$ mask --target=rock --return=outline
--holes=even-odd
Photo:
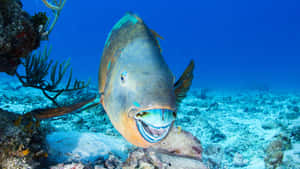
[[[267,130],[276,128],[277,127],[278,127],[275,121],[269,119],[262,122],[262,128]]]
[[[93,168],[96,169],[105,169],[103,166],[97,165]]]
[[[81,163],[73,163],[69,164],[60,164],[53,166],[50,167],[50,169],[84,169],[85,166]]]
[[[47,144],[49,148],[49,156],[48,158],[55,162],[60,163],[67,161],[71,161],[92,162],[100,158],[107,159],[114,158],[108,155],[112,153],[116,154],[118,157],[122,157],[124,161],[127,157],[128,150],[131,146],[127,141],[120,137],[110,136],[101,133],[83,132],[69,132],[54,132],[50,134],[46,137]]]
[[[210,104],[208,108],[207,107],[207,111],[214,111],[218,109],[219,107],[219,103],[215,102],[211,104]]]
[[[233,165],[236,167],[243,167],[247,165],[249,161],[243,158],[242,154],[238,153],[237,152],[234,156],[233,161]]]
[[[294,106],[293,109],[294,112],[299,113],[300,112],[300,108],[298,106]]]
[[[222,146],[218,144],[210,144],[206,147],[205,151],[206,157],[206,159],[208,163],[208,168],[213,169],[217,169],[222,168],[223,152],[224,152]]]
[[[158,159],[160,159],[162,162],[166,169],[207,169],[207,168],[200,160],[196,160],[192,158],[188,158],[180,156],[175,156],[168,154],[161,153],[157,153]],[[167,163],[167,167],[166,165]]]
[[[282,164],[284,151],[290,149],[291,147],[291,141],[289,137],[284,134],[279,134],[279,135],[274,137],[277,138],[270,143],[265,151],[265,159],[264,157],[265,165],[266,169],[271,169],[279,167]]]
[[[166,153],[158,152],[156,152],[150,149],[143,149],[139,148],[130,153],[129,157],[123,165],[122,168],[125,169],[141,168],[142,169],[157,169],[155,168],[164,169],[207,169],[207,167],[199,160],[192,158]]]
[[[110,154],[109,157],[105,162],[105,167],[108,169],[121,169],[121,166],[122,162],[120,158],[115,156],[116,155]]]
[[[226,139],[226,135],[222,133],[219,129],[215,128],[212,130],[213,132],[211,136],[211,140],[215,143],[217,143]]]
[[[274,152],[270,154],[268,154],[268,155],[265,159],[265,165],[266,169],[271,169],[279,167],[281,165],[283,157],[283,152],[281,151],[278,151]]]
[[[297,143],[293,145],[293,149],[285,151],[284,153],[283,162],[283,168],[292,169],[300,168],[300,160],[299,156],[300,152],[300,144],[298,143]]]
[[[300,113],[298,112],[289,112],[285,114],[286,118],[290,120],[292,120],[297,119],[300,115]]]
[[[279,139],[282,143],[282,149],[283,151],[288,150],[292,148],[292,144],[291,141],[290,136],[285,133],[280,133],[280,134],[275,136],[275,139],[276,137],[278,141]]]
[[[291,132],[291,137],[293,137],[297,143],[298,142],[300,141],[300,126],[296,126],[294,127],[293,128]]]
[[[157,144],[152,147],[152,148],[156,150],[175,154],[184,156],[196,158],[201,160],[202,158],[202,149],[201,142],[194,136],[190,133],[181,129],[180,127],[173,127],[168,135],[164,140]]]

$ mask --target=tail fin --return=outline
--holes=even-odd
[[[30,112],[28,113],[31,114],[35,117],[35,118],[39,120],[55,117],[70,113],[81,108],[83,108],[80,110],[84,110],[94,107],[101,103],[99,102],[91,104],[97,97],[97,96],[91,99],[87,100],[77,103],[67,106],[55,108],[37,109]]]
[[[174,85],[175,94],[176,96],[176,100],[177,104],[181,102],[181,100],[185,98],[188,91],[192,83],[193,77],[193,73],[194,67],[195,65],[193,60],[191,60],[189,65],[188,66],[185,70],[184,72]]]

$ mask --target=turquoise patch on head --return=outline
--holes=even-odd
[[[110,42],[110,39],[109,41],[111,34],[112,31],[110,31],[105,42],[105,46],[109,46]]]
[[[137,102],[132,103],[137,107],[140,107],[140,104]]]
[[[121,73],[121,76],[126,77],[127,76],[127,72],[125,71]]]
[[[111,65],[111,61],[109,61],[107,68],[108,71]]]
[[[114,25],[113,30],[121,28],[122,25],[128,22],[133,22],[131,23],[136,24],[138,21],[138,19],[133,15],[129,13],[128,13],[123,17]]]

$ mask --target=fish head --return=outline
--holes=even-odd
[[[108,77],[103,96],[103,105],[113,125],[130,143],[140,147],[148,147],[160,141],[166,137],[176,118],[176,99],[173,86],[175,78],[160,54],[159,48],[154,47],[153,41],[141,38],[142,39],[137,39],[123,48],[118,59],[113,62],[108,73]]]

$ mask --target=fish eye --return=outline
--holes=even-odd
[[[125,82],[125,80],[127,76],[127,72],[125,71],[121,73],[121,81],[124,82]]]
[[[173,115],[175,119],[177,116],[176,112],[173,112]]]

